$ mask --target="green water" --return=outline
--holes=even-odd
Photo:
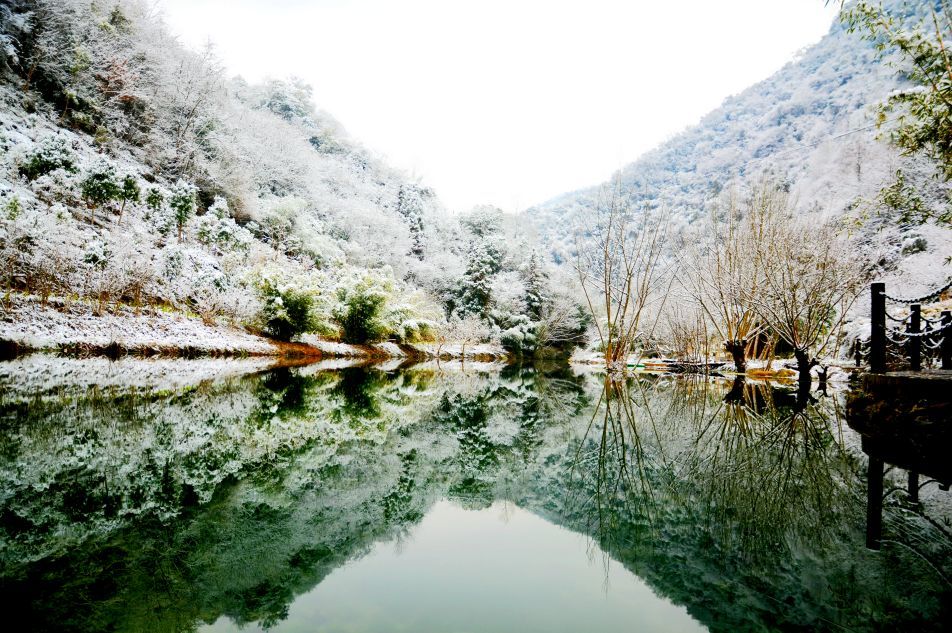
[[[13,631],[436,631],[948,630],[952,617],[952,547],[946,493],[927,483],[917,504],[904,493],[905,471],[892,468],[884,481],[882,549],[867,549],[867,461],[859,438],[843,417],[843,396],[814,394],[810,401],[764,385],[733,386],[725,380],[642,376],[617,385],[567,367],[542,369],[466,365],[331,369],[320,366],[264,370],[259,361],[117,361],[33,357],[0,363],[0,590]]]

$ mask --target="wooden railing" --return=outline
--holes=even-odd
[[[930,319],[923,314],[922,306],[939,300],[944,292],[952,288],[952,280],[944,286],[924,296],[912,299],[892,297],[886,294],[885,284],[880,282],[871,284],[871,329],[869,355],[870,371],[878,373],[886,372],[887,363],[886,355],[888,342],[896,345],[908,359],[910,367],[914,372],[922,369],[923,354],[932,356],[931,352],[938,352],[942,370],[952,370],[952,312],[943,310],[938,318]],[[909,314],[903,318],[892,316],[887,309],[887,302],[908,306]]]

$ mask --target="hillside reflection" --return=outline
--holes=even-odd
[[[13,615],[33,630],[188,631],[222,619],[268,627],[282,622],[295,599],[381,541],[401,541],[441,498],[475,510],[503,500],[588,537],[603,555],[619,562],[710,629],[835,628],[945,630],[950,621],[952,549],[945,517],[910,511],[897,494],[883,506],[890,545],[875,553],[865,547],[867,463],[857,436],[844,422],[840,397],[797,394],[763,384],[693,377],[645,376],[613,382],[566,368],[419,367],[395,370],[286,368],[211,380],[196,368],[196,380],[172,383],[145,360],[123,369],[124,381],[79,386],[50,373],[44,389],[42,361],[25,359],[1,370],[0,413],[0,489],[2,514],[0,587]],[[17,375],[33,375],[34,382],[17,387]],[[902,482],[905,472],[892,472],[886,480]]]

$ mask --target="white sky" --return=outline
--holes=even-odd
[[[825,8],[823,0],[680,0],[676,1],[546,0],[159,0],[170,28],[193,48],[212,40],[229,72],[250,80],[297,75],[313,86],[316,105],[336,117],[358,141],[431,186],[453,210],[464,210],[477,203],[490,203],[514,212],[564,192],[605,181],[613,171],[694,122],[729,96],[770,75],[802,48],[817,41],[830,28],[839,2]]]

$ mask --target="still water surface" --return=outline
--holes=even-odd
[[[880,551],[867,549],[867,460],[860,438],[844,420],[842,395],[799,397],[782,388],[712,379],[641,376],[619,384],[567,368],[532,369],[468,366],[327,369],[321,366],[267,369],[258,361],[71,360],[38,356],[0,363],[0,586],[7,620],[34,631],[434,631],[948,630],[952,621],[949,495],[928,482],[915,504],[904,493],[905,471],[886,469]]]
[[[689,616],[686,609],[658,596],[639,578],[593,549],[584,536],[565,530],[511,504],[499,501],[484,509],[466,509],[445,500],[436,503],[404,539],[376,544],[366,556],[332,572],[315,588],[294,600],[287,618],[271,630],[282,631],[415,631],[420,632],[477,631],[519,632],[668,630],[689,632],[705,629]],[[202,631],[234,631],[238,628],[226,617]],[[265,630],[254,626],[242,630]]]

